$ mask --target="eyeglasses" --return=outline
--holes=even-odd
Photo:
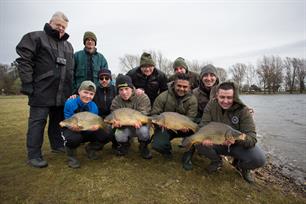
[[[110,77],[106,76],[101,76],[100,79],[101,81],[106,80],[106,81],[110,79]]]

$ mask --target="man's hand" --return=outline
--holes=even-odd
[[[73,99],[77,98],[78,95],[76,94],[71,95],[68,99]]]
[[[96,131],[101,127],[98,125],[93,125],[91,129],[89,130],[92,131]]]
[[[213,145],[213,144],[212,140],[208,139],[206,139],[202,141],[202,145],[207,146],[209,147]]]
[[[138,96],[144,94],[144,90],[139,88],[138,87],[135,91],[135,94]]]
[[[236,142],[229,140],[225,140],[223,143],[223,145],[228,146],[234,144]]]
[[[117,128],[121,127],[120,121],[118,120],[113,120],[113,122],[112,126],[115,128]]]
[[[137,121],[134,125],[135,128],[138,129],[142,126],[141,122]]]
[[[81,131],[79,127],[76,125],[72,125],[68,127],[68,128],[74,132],[80,132]]]
[[[180,131],[185,133],[189,131],[189,129],[187,128],[183,128],[181,129],[180,130]]]

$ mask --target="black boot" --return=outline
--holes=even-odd
[[[85,148],[87,155],[87,157],[91,160],[96,160],[98,159],[97,150],[97,149],[101,150],[103,149],[103,145],[100,143],[90,143],[86,145]]]
[[[210,164],[207,168],[208,173],[210,174],[216,172],[221,169],[221,168],[223,165],[221,156],[220,159],[216,160],[212,160]]]
[[[66,146],[66,151],[68,158],[68,166],[72,168],[80,168],[80,164],[79,160],[77,160],[75,156],[76,156],[76,149],[73,149]]]
[[[119,142],[118,145],[116,154],[118,155],[116,156],[123,156],[128,154],[128,150],[130,145],[129,146],[129,142]]]
[[[183,155],[182,160],[183,168],[188,171],[191,170],[192,170],[193,166],[192,168],[192,157],[195,151],[195,147],[193,146],[189,149],[191,150],[186,151]]]
[[[147,159],[152,159],[152,155],[147,146],[149,143],[149,141],[138,141],[140,142],[140,146],[139,147],[142,158]]]
[[[253,184],[255,182],[253,176],[252,178],[251,172],[250,170],[241,168],[240,165],[240,161],[236,159],[235,158],[232,164],[238,171],[240,175],[244,178],[244,180],[251,184]]]

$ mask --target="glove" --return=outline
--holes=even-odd
[[[257,139],[254,137],[247,135],[246,136],[245,140],[239,140],[235,142],[247,149],[252,148],[254,147],[257,142]]]
[[[33,92],[33,87],[32,83],[22,83],[21,89],[20,91],[22,94],[30,96]]]

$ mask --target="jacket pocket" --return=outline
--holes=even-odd
[[[54,75],[54,71],[52,70],[49,71],[45,73],[40,75],[34,79],[34,82],[38,82],[44,79]]]

